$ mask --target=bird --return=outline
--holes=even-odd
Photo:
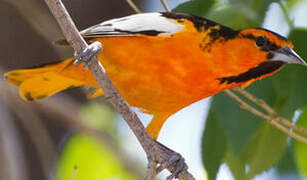
[[[183,13],[167,12],[153,12],[136,14],[105,21],[79,32],[88,43],[100,42],[104,49],[98,54],[98,58],[113,83],[123,97],[131,106],[139,108],[144,113],[152,114],[153,118],[146,129],[153,139],[157,139],[164,122],[172,115],[190,104],[214,95],[224,90],[238,86],[245,87],[257,80],[267,77],[279,71],[286,64],[298,64],[306,66],[304,60],[294,52],[292,43],[284,37],[267,29],[259,28],[254,28],[235,30],[205,18]],[[44,65],[39,67],[13,70],[5,73],[5,77],[8,82],[19,87],[20,96],[26,100],[35,100],[48,97],[56,93],[73,87],[88,86],[96,89],[88,96],[92,98],[103,95],[103,92],[89,70],[74,65],[75,58],[71,58],[57,63]],[[69,44],[64,40],[59,40],[58,44],[65,45]]]

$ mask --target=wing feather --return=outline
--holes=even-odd
[[[89,37],[114,36],[134,36],[137,34],[142,34],[154,36],[161,35],[171,35],[177,32],[182,30],[183,25],[176,23],[174,19],[166,18],[168,17],[163,17],[161,13],[145,13],[141,14],[137,14],[124,17],[110,20],[101,23],[93,26],[81,31],[81,35],[85,37]]]

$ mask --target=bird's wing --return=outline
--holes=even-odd
[[[138,34],[151,35],[149,36],[166,35],[171,35],[179,31],[181,31],[184,25],[178,23],[173,19],[166,17],[161,13],[145,13],[141,14],[137,14],[124,17],[110,20],[101,23],[93,26],[81,31],[81,35],[86,38],[98,37],[107,36],[134,36]]]

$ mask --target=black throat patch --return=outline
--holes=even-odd
[[[228,84],[234,83],[238,83],[247,81],[263,76],[263,75],[271,73],[283,66],[285,63],[281,61],[268,61],[260,64],[256,67],[250,69],[246,72],[239,74],[240,75],[226,77],[218,78],[219,79],[221,84],[225,82]]]

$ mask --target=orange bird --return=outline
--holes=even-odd
[[[261,28],[236,30],[223,26],[215,22],[196,16],[180,13],[164,12],[162,13],[150,13],[138,14],[103,22],[82,31],[82,36],[89,42],[98,41],[103,44],[103,50],[98,56],[108,75],[121,94],[131,106],[137,107],[154,116],[147,129],[152,138],[156,139],[163,124],[170,116],[185,107],[195,102],[218,93],[226,89],[241,85],[245,86],[259,79],[272,75],[278,71],[287,63],[306,65],[304,61],[292,50],[293,46],[287,39],[273,32]],[[89,70],[84,70],[80,67],[73,65],[74,59],[69,59],[56,64],[51,64],[36,68],[30,69],[13,70],[5,74],[7,81],[19,87],[21,98],[28,100],[34,100],[44,98],[69,88],[80,86],[89,86],[97,88],[89,97],[96,97],[104,94],[93,77]]]

